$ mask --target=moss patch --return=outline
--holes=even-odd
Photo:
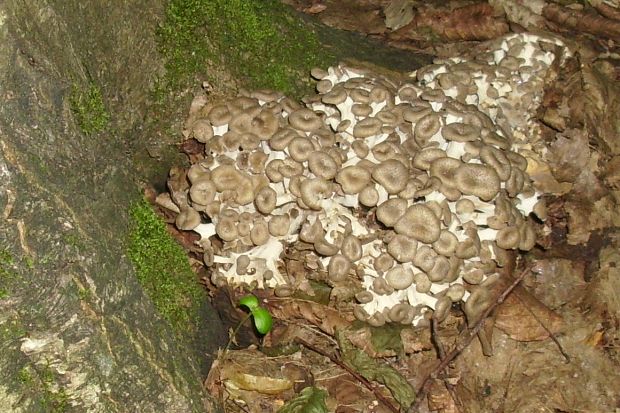
[[[69,99],[71,108],[77,124],[81,131],[87,135],[103,131],[107,126],[111,117],[105,106],[100,88],[95,84],[91,82],[85,89],[74,85]]]
[[[166,88],[179,88],[191,83],[193,74],[206,74],[208,63],[222,64],[231,69],[236,78],[241,79],[247,88],[266,88],[278,90],[290,95],[299,97],[308,91],[308,70],[314,66],[325,66],[334,62],[334,58],[321,45],[315,33],[278,0],[170,0],[165,21],[159,31],[160,46],[165,59],[167,73],[163,83]]]
[[[132,205],[130,212],[132,220],[127,249],[129,257],[133,263],[139,280],[159,312],[179,334],[193,333],[201,306],[207,297],[198,283],[183,249],[171,236],[166,229],[166,224],[159,218],[146,201],[143,200]]]
[[[13,268],[14,260],[11,254],[6,250],[0,248],[0,299],[7,297],[10,293],[10,285],[15,278],[16,274]]]

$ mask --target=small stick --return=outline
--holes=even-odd
[[[296,341],[310,350],[328,358],[335,364],[346,371],[359,381],[363,385],[374,394],[377,399],[393,413],[399,413],[400,410],[393,405],[386,397],[381,394],[375,386],[361,375],[349,367],[340,360],[332,355],[314,346],[303,339],[298,337],[294,340]]]
[[[407,411],[409,413],[415,413],[419,408],[421,403],[426,397],[427,387],[430,382],[431,378],[436,377],[442,371],[467,347],[482,328],[486,319],[506,298],[526,276],[529,272],[529,269],[524,269],[515,279],[513,283],[509,285],[487,309],[483,313],[481,317],[474,327],[468,331],[461,343],[456,345],[456,347],[449,353],[445,357],[438,366],[425,377],[416,396],[416,400]]]

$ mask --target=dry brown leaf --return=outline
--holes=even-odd
[[[316,326],[329,335],[333,335],[336,329],[348,327],[354,320],[353,314],[345,315],[337,310],[324,305],[309,301],[292,299],[290,298],[282,299],[272,298],[266,304],[267,308],[275,318],[282,319],[290,321],[295,320],[303,321]]]
[[[567,29],[580,31],[608,38],[620,39],[620,22],[609,19],[596,14],[588,13],[578,10],[574,10],[552,3],[547,3],[542,11],[542,15],[551,22],[558,24],[563,31]]]
[[[583,172],[589,160],[590,152],[588,144],[588,138],[584,130],[571,129],[562,134],[557,134],[554,142],[550,145],[547,159],[556,179],[561,182],[574,182],[579,175]]]
[[[606,228],[620,225],[620,213],[617,201],[612,195],[608,194],[593,202],[585,200],[575,199],[566,202],[564,206],[568,216],[568,227],[567,242],[572,245],[582,244],[588,241],[592,232]]]
[[[451,395],[442,381],[438,380],[433,380],[431,383],[428,396],[428,404],[429,410],[438,412],[439,413],[459,413],[459,410]]]
[[[492,39],[508,32],[508,25],[503,16],[498,16],[496,11],[486,2],[472,4],[453,9],[446,7],[427,6],[418,8],[411,23],[392,33],[389,39],[402,41],[408,38],[414,39],[419,38],[424,31],[430,29],[434,35],[446,40],[466,41],[471,40],[487,40]],[[427,34],[424,38],[429,39]]]
[[[549,338],[549,331],[555,334],[560,331],[563,326],[563,321],[561,317],[547,307],[522,287],[518,286],[506,299],[502,305],[497,310],[495,322],[495,326],[501,330],[514,340],[521,341],[539,341]]]

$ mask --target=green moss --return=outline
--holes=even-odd
[[[241,79],[247,88],[270,88],[298,97],[308,91],[308,70],[314,66],[326,66],[335,60],[321,45],[316,34],[279,1],[275,0],[170,0],[164,22],[159,31],[160,46],[166,61],[167,74],[164,83],[165,88],[181,88],[191,83],[193,74],[206,74],[208,63],[223,64],[232,71],[236,78]]]
[[[183,249],[170,235],[166,229],[166,225],[155,213],[147,202],[143,200],[134,204],[130,211],[132,220],[127,249],[129,257],[133,263],[139,280],[160,314],[166,319],[177,332],[182,334],[191,333],[197,319],[200,307],[206,298],[204,292],[198,283]]]
[[[0,249],[0,299],[7,297],[10,293],[10,286],[11,282],[16,278],[16,274],[13,268],[14,260],[12,256],[8,250]]]
[[[100,88],[95,84],[91,82],[86,89],[81,88],[76,85],[73,86],[70,98],[71,109],[74,115],[76,123],[82,132],[88,135],[103,131],[107,126],[111,117],[105,106]]]

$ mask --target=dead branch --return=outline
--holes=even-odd
[[[416,396],[416,401],[410,407],[407,412],[414,413],[419,410],[420,405],[426,397],[427,387],[431,379],[436,377],[466,348],[467,348],[473,339],[482,329],[487,318],[506,298],[525,277],[530,272],[529,268],[525,268],[514,280],[497,298],[484,312],[474,327],[468,330],[463,339],[438,365],[438,366],[429,373],[427,375],[422,382]]]

